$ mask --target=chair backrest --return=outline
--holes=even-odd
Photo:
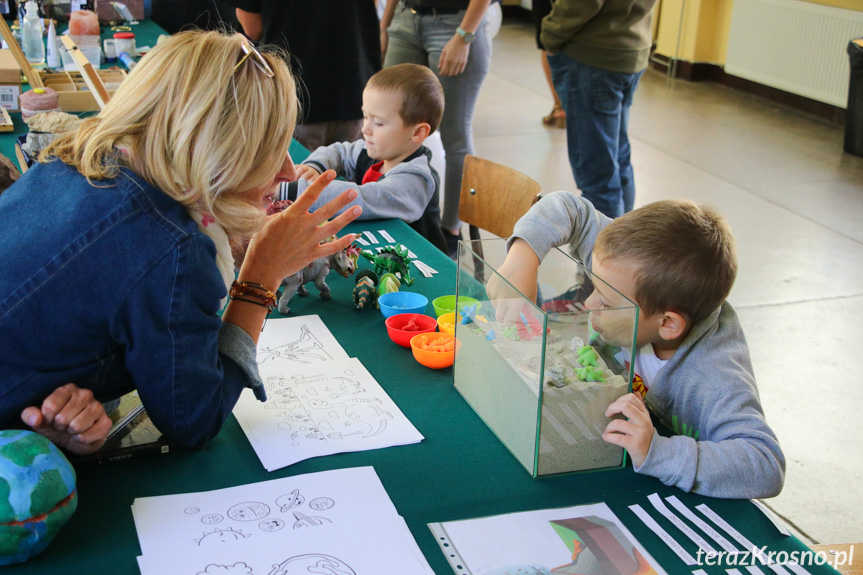
[[[471,155],[467,155],[464,164],[459,210],[459,219],[472,226],[483,229],[503,238],[511,236],[515,224],[540,197],[541,187],[539,183],[518,171],[500,164]]]

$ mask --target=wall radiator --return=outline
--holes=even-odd
[[[850,39],[863,36],[863,13],[793,0],[734,0],[734,4],[725,69],[729,74],[843,108],[847,107],[849,75],[849,58],[846,50]]]

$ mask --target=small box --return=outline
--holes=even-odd
[[[586,310],[585,301],[600,282],[604,293],[614,289],[560,249],[551,250],[538,270],[539,297],[537,303],[502,280],[498,271],[506,256],[505,239],[461,242],[458,255],[456,338],[459,342],[454,361],[454,386],[533,478],[580,472],[621,468],[625,463],[625,450],[602,440],[602,434],[610,420],[603,414],[610,404],[631,390],[630,367],[634,360],[638,311],[637,305],[621,295],[623,304],[612,309]],[[491,302],[486,288],[492,280],[500,285]],[[464,307],[459,301],[469,297],[480,303]],[[506,305],[511,310],[507,318],[498,317]],[[475,245],[481,244],[483,256],[479,256]]]
[[[58,92],[61,111],[68,112],[100,111],[100,108],[80,72],[48,73],[40,72],[41,79],[46,87],[50,87]],[[95,70],[105,85],[109,96],[113,96],[126,76],[126,72],[116,68],[104,70]]]
[[[16,112],[20,110],[20,105],[19,100],[21,92],[21,83],[22,73],[14,57],[9,49],[0,50],[0,106],[11,112]]]

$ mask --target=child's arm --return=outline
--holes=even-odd
[[[700,422],[677,422],[674,437],[663,437],[654,432],[647,456],[641,466],[636,466],[636,471],[659,478],[664,484],[676,486],[684,490],[719,498],[764,498],[778,495],[784,483],[785,459],[775,435],[766,422],[757,395],[745,385],[735,385],[712,397],[711,404],[706,406]],[[687,425],[700,425],[696,437],[688,436],[696,431]],[[691,382],[693,386],[711,383],[705,380]]]
[[[570,252],[590,267],[591,254],[597,235],[611,220],[597,211],[590,202],[567,192],[554,192],[542,198],[516,223],[512,237],[508,241],[508,254],[499,271],[512,287],[495,275],[491,278],[487,287],[487,295],[494,303],[497,321],[508,322],[518,320],[521,312],[521,301],[512,288],[516,288],[525,296],[535,301],[538,268],[545,255],[554,247],[570,244]]]
[[[554,247],[569,245],[572,254],[590,268],[592,252],[598,234],[612,220],[596,210],[590,202],[569,192],[554,192],[542,198],[516,223],[512,237],[509,241],[510,246],[516,237],[528,243],[540,260]]]
[[[306,167],[315,171],[319,174],[329,170],[334,170],[337,176],[353,181],[356,179],[356,162],[359,155],[364,146],[364,140],[359,140],[351,143],[345,142],[331,144],[327,146],[321,146],[311,153],[307,159],[302,162],[298,168]]]
[[[398,219],[411,223],[420,219],[436,191],[434,180],[423,156],[406,164],[402,164],[392,170],[381,180],[360,185],[353,182],[333,181],[324,191],[312,206],[312,211],[348,189],[358,190],[358,197],[342,210],[355,206],[362,206],[363,212],[359,219],[382,219],[389,218]],[[296,183],[298,196],[302,194],[310,182],[300,180]]]

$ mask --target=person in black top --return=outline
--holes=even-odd
[[[225,0],[237,9],[236,13],[246,35],[253,40],[281,46],[289,52],[305,89],[300,88],[301,120],[295,132],[295,139],[312,151],[320,146],[342,141],[354,141],[362,137],[362,92],[369,78],[381,68],[379,24],[373,0]]]

